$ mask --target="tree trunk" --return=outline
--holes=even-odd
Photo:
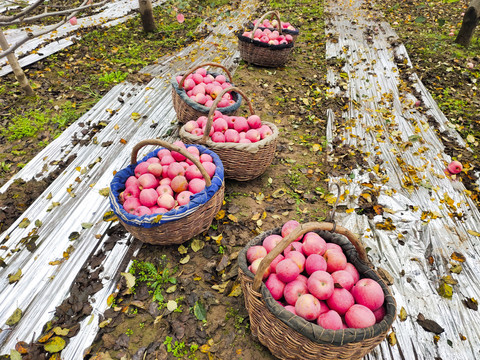
[[[153,8],[151,2],[151,0],[139,0],[139,10],[141,17],[143,28],[145,32],[151,32],[155,31],[156,28],[154,19],[153,14]]]
[[[34,91],[31,86],[27,78],[18,61],[14,52],[11,53],[6,56],[11,67],[17,80],[19,81],[21,87],[25,92],[27,96],[34,96]],[[5,52],[9,47],[8,43],[4,34],[0,28],[0,46]]]
[[[480,0],[472,0],[468,8],[465,13],[462,23],[461,28],[455,40],[455,42],[467,48],[469,47],[470,43],[472,37],[476,27],[479,22],[480,10]]]

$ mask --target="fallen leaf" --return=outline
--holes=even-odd
[[[141,114],[134,112],[131,115],[131,119],[135,121],[136,121],[141,118]]]
[[[187,249],[184,245],[180,245],[178,248],[178,252],[183,255],[186,254],[187,254],[188,250]]]
[[[230,297],[232,296],[237,297],[242,294],[242,290],[240,285],[239,283],[235,283],[232,288],[231,292],[227,295]]]
[[[399,315],[400,321],[405,321],[407,317],[407,313],[404,307],[402,305]]]
[[[24,218],[20,223],[18,226],[20,228],[25,228],[29,226],[30,222],[31,221],[27,218]]]
[[[109,318],[103,321],[99,324],[99,328],[102,328],[106,326],[112,322],[112,318]]]
[[[51,330],[57,335],[61,336],[65,336],[69,333],[70,329],[66,328],[56,327]]]
[[[42,336],[37,340],[40,343],[45,343],[54,335],[53,331],[50,331],[48,332]]]
[[[66,345],[66,343],[64,339],[60,337],[56,336],[50,339],[44,346],[45,351],[52,353],[56,353],[64,349]]]
[[[478,303],[476,299],[472,298],[467,298],[463,300],[464,305],[468,308],[472,310],[477,311],[478,309]]]
[[[135,285],[136,279],[134,275],[130,273],[121,272],[121,275],[124,276],[124,277],[126,281],[127,291],[126,290],[125,294],[130,294],[132,293],[132,289]]]
[[[417,322],[423,329],[427,331],[432,332],[438,335],[444,332],[444,329],[436,322],[432,320],[426,319],[425,318],[422,314],[419,314],[417,318]]]
[[[11,349],[10,352],[10,360],[22,360],[22,355],[16,350]]]
[[[235,215],[230,214],[226,216],[229,218],[227,219],[229,219],[235,223],[239,222],[238,221],[237,217],[233,216]]]
[[[178,305],[176,301],[174,300],[170,300],[167,302],[167,306],[166,306],[168,310],[172,312],[177,309]]]
[[[184,264],[188,263],[190,259],[190,255],[188,255],[183,258],[179,260],[180,264]]]
[[[467,232],[471,235],[475,236],[480,237],[480,233],[472,230],[467,230]]]
[[[21,309],[19,308],[18,307],[8,319],[7,318],[6,325],[11,326],[12,326],[18,323],[22,317],[23,314]]]
[[[465,256],[462,254],[457,252],[453,252],[451,256],[451,259],[461,262],[465,262],[466,260]]]
[[[200,250],[204,248],[205,244],[205,242],[201,240],[197,239],[194,239],[191,244],[191,247],[194,252],[198,252]]]
[[[453,289],[452,286],[445,283],[442,283],[437,290],[439,294],[439,295],[445,298],[452,298],[453,293]]]
[[[108,197],[109,193],[109,188],[104,188],[99,190],[99,194],[105,197]]]
[[[216,220],[220,220],[224,218],[226,213],[225,210],[221,210],[216,214],[215,218]]]
[[[194,308],[194,314],[198,320],[202,321],[206,321],[206,310],[204,306],[201,302],[197,300],[195,303]]]
[[[166,292],[167,293],[172,293],[176,291],[177,287],[176,285],[173,285],[169,287],[165,290]]]
[[[20,268],[19,268],[15,274],[10,274],[8,275],[9,283],[11,284],[17,282],[21,278],[22,274],[22,272]]]
[[[388,336],[388,343],[392,346],[396,345],[397,341],[395,332],[392,331]]]

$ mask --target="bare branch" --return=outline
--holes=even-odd
[[[0,26],[6,21],[11,21],[20,18],[29,13],[42,4],[46,0],[37,0],[37,1],[17,14],[10,16],[0,16]],[[10,24],[6,24],[4,25],[8,25]]]
[[[52,25],[41,31],[35,32],[27,32],[26,36],[16,42],[7,49],[0,53],[0,59],[10,54],[27,42],[31,39],[37,37],[47,34],[56,29],[67,22],[81,10],[85,9],[85,8],[102,6],[111,0],[104,0],[98,3],[85,6],[89,0],[85,0],[80,7],[66,11],[58,12],[55,14],[60,15],[67,13],[69,14],[57,23]],[[50,15],[44,15],[40,17],[50,16],[55,13],[50,13]],[[25,21],[23,19],[22,23]]]
[[[77,13],[80,11],[91,8],[96,7],[102,6],[112,0],[104,0],[98,3],[94,4],[88,4],[88,0],[86,0],[78,7],[73,9],[69,9],[58,11],[44,13],[34,16],[26,18],[22,18],[15,15],[15,19],[10,19],[13,17],[0,17],[0,26],[12,25],[17,24],[26,24],[34,22],[38,20],[47,17],[58,16],[70,14],[66,16],[72,16],[73,12]],[[39,0],[41,4],[44,0]]]

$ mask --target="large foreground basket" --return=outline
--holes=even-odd
[[[262,233],[247,244],[239,255],[239,276],[245,299],[245,304],[249,314],[252,334],[278,358],[297,360],[305,359],[312,360],[329,360],[360,359],[385,339],[395,317],[396,311],[396,303],[386,284],[371,267],[364,249],[356,237],[349,231],[339,226],[334,227],[332,223],[307,223],[298,227],[278,244],[262,261],[255,275],[249,271],[247,267],[246,252],[251,246],[260,245],[267,236],[273,234],[281,234],[281,228],[276,229]],[[341,246],[348,259],[357,269],[361,276],[375,279],[381,286],[385,296],[385,302],[386,314],[382,321],[370,327],[363,329],[328,330],[309,322],[285,309],[274,300],[261,278],[273,259],[298,237],[310,231],[316,232],[328,242],[336,243]]]
[[[254,143],[234,143],[230,142],[220,143],[213,142],[209,136],[213,121],[213,116],[216,109],[216,105],[221,97],[221,94],[214,102],[208,115],[208,121],[206,125],[204,135],[201,137],[187,132],[182,125],[178,134],[185,143],[191,143],[202,144],[213,150],[220,158],[223,164],[226,178],[242,181],[247,181],[262,175],[273,160],[278,136],[278,129],[273,123],[265,122],[261,123],[267,125],[272,129],[272,135]],[[251,114],[253,115],[254,111],[250,101],[240,89],[234,88],[236,92],[242,96],[248,105]]]
[[[200,116],[208,114],[210,107],[205,106],[198,103],[189,98],[183,86],[184,81],[186,80],[187,76],[191,74],[196,70],[200,68],[209,66],[216,67],[223,69],[233,87],[233,79],[231,73],[223,65],[216,63],[204,63],[190,69],[185,73],[179,73],[174,76],[171,81],[172,89],[172,95],[173,105],[177,115],[178,122],[183,124],[191,120],[195,120]],[[232,115],[236,113],[241,104],[241,97],[233,91],[232,94],[232,99],[236,102],[233,105],[219,109],[223,114]],[[183,76],[179,84],[177,81],[176,77],[179,76]],[[215,77],[218,73],[208,72],[206,73],[211,74]]]
[[[291,52],[294,46],[294,41],[288,44],[276,45],[272,45],[255,40],[253,38],[255,32],[264,18],[272,13],[271,11],[262,16],[255,26],[251,33],[251,37],[243,36],[243,31],[236,32],[240,54],[241,57],[245,62],[266,67],[279,67],[285,65],[289,58]],[[278,12],[273,12],[275,15],[278,21],[278,32],[283,35],[283,31],[280,25],[281,21]]]
[[[110,185],[109,199],[112,209],[124,227],[135,237],[143,242],[155,245],[163,245],[180,244],[209,228],[214,217],[220,209],[224,198],[224,175],[223,166],[219,157],[212,151],[200,145],[190,145],[198,148],[201,154],[210,154],[217,168],[214,175],[211,179],[201,164],[190,152],[175,145],[156,139],[149,139],[140,142],[133,148],[131,156],[131,165],[116,173]],[[128,213],[119,202],[119,195],[125,188],[125,181],[134,174],[134,168],[138,165],[137,158],[138,151],[143,147],[148,145],[157,145],[180,153],[192,161],[200,170],[206,182],[206,188],[201,192],[194,195],[188,204],[163,214],[146,215],[139,217]],[[158,155],[159,148],[145,156],[142,161]]]

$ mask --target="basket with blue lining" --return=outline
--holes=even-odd
[[[190,98],[183,87],[183,84],[188,75],[192,74],[194,71],[200,68],[209,66],[216,67],[223,69],[227,76],[229,83],[234,86],[231,73],[223,65],[216,63],[204,63],[190,69],[185,73],[179,73],[174,76],[171,81],[172,89],[172,95],[173,105],[177,115],[177,119],[179,123],[184,124],[191,120],[196,120],[198,117],[207,115],[210,109],[211,108],[200,104]],[[217,109],[225,115],[235,115],[240,107],[242,99],[235,91],[230,94],[235,102],[233,105]],[[207,71],[207,74],[211,74],[215,77],[220,74]],[[177,82],[177,76],[182,76],[181,82]]]
[[[115,174],[110,184],[109,198],[111,207],[122,225],[135,237],[143,242],[155,245],[162,245],[181,244],[209,228],[213,219],[220,209],[224,198],[224,172],[223,165],[219,157],[212,151],[202,145],[186,145],[187,147],[194,146],[203,154],[207,154],[211,156],[216,167],[214,175],[211,179],[199,161],[183,148],[158,139],[148,139],[140,142],[132,149],[131,164]],[[125,188],[125,181],[134,174],[134,169],[140,163],[156,155],[163,147],[180,153],[192,161],[200,170],[206,182],[206,186],[204,190],[192,196],[188,204],[173,209],[163,214],[144,215],[140,217],[129,213],[125,210],[119,200],[119,195]],[[151,152],[141,160],[137,162],[138,151],[143,147],[148,145],[157,145],[161,147]]]

